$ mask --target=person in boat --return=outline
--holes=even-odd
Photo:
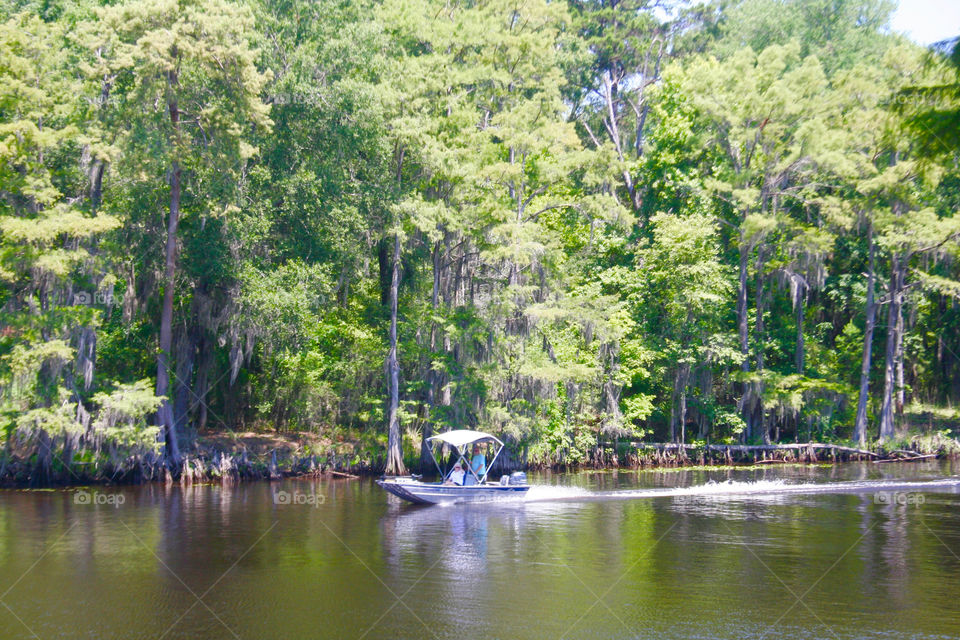
[[[484,475],[486,472],[486,462],[485,455],[481,453],[480,447],[478,444],[474,444],[473,449],[473,454],[471,460],[471,468],[473,473],[467,475],[467,484],[476,484],[478,480],[482,480]]]
[[[465,474],[460,462],[458,462],[454,465],[453,470],[444,484],[453,485],[463,485]]]

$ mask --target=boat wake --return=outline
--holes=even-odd
[[[522,500],[525,502],[554,502],[561,501],[572,502],[626,500],[673,497],[761,498],[765,496],[779,496],[797,494],[855,494],[889,492],[960,492],[960,477],[923,481],[897,481],[885,480],[791,484],[781,480],[747,482],[727,481],[684,487],[595,492],[579,487],[533,485]]]
[[[532,485],[530,489],[522,500],[525,502],[536,502],[568,500],[569,501],[595,499],[599,494],[584,488],[558,485]]]

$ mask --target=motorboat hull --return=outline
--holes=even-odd
[[[416,504],[434,504],[466,502],[487,502],[522,498],[529,489],[530,485],[472,485],[464,486],[435,483],[425,483],[409,477],[388,477],[377,480],[377,484],[390,493],[400,498]]]

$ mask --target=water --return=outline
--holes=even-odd
[[[757,470],[630,472],[531,476],[534,487],[524,503],[422,507],[397,503],[369,480],[291,481],[230,486],[95,488],[48,491],[0,491],[0,638],[550,638],[911,638],[960,638],[960,463],[932,463],[772,468]]]

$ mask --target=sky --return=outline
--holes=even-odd
[[[892,26],[895,31],[904,32],[913,40],[921,44],[926,45],[960,35],[960,0],[899,0],[899,5],[892,19]]]

